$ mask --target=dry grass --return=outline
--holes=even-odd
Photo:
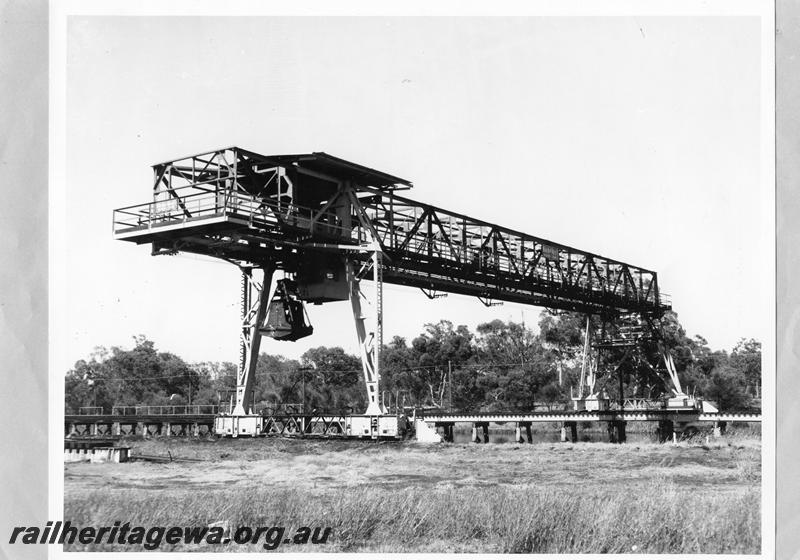
[[[76,464],[66,466],[65,520],[84,525],[108,525],[119,519],[144,526],[194,526],[222,522],[227,526],[331,526],[334,530],[328,545],[278,548],[285,552],[334,551],[381,552],[542,552],[757,553],[760,548],[760,443],[756,440],[722,441],[657,445],[564,444],[560,445],[382,445],[338,442],[309,442],[281,440],[198,442],[138,442],[140,452],[198,457],[206,460],[202,463],[96,465]],[[184,550],[219,550],[262,551],[259,545],[193,546]]]

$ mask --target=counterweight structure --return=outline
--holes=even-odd
[[[261,336],[270,330],[266,323],[273,275],[278,270],[296,286],[296,298],[314,304],[349,300],[355,321],[369,405],[353,430],[376,438],[396,431],[396,419],[389,419],[381,399],[379,355],[382,342],[382,286],[384,282],[420,288],[429,298],[448,292],[478,297],[485,305],[507,301],[587,314],[610,326],[617,322],[638,325],[641,329],[609,328],[593,338],[591,322],[587,322],[584,375],[576,399],[576,410],[608,406],[595,392],[596,372],[592,368],[591,353],[604,347],[635,346],[646,337],[658,337],[659,321],[671,304],[661,292],[655,272],[405,198],[398,193],[412,188],[410,181],[322,153],[265,156],[236,147],[232,147],[154,165],[153,201],[113,211],[114,238],[152,246],[152,254],[196,253],[229,261],[243,270],[241,348],[234,413],[218,419],[218,431],[230,435],[259,435],[261,420],[252,410],[252,387]],[[677,401],[685,399],[668,353],[662,349],[668,385]],[[371,290],[367,290],[362,280],[371,280]]]

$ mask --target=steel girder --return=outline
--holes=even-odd
[[[154,254],[182,251],[210,255],[246,265],[270,264],[295,273],[306,256],[330,244],[359,246],[376,239],[383,257],[383,282],[475,296],[488,300],[506,301],[611,317],[632,312],[658,318],[671,306],[660,290],[655,272],[398,196],[398,186],[411,186],[409,182],[323,154],[304,154],[293,156],[261,156],[236,147],[155,165],[154,202],[114,211],[114,236],[139,243],[152,243]],[[354,251],[349,258],[366,261],[370,256]]]

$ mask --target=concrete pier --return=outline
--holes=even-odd
[[[560,439],[562,443],[570,441],[571,442],[576,443],[578,440],[577,422],[572,421],[564,422],[564,423],[560,433]]]
[[[567,421],[566,426],[570,431],[570,438],[573,443],[577,443],[578,439],[577,422],[568,422]]]
[[[489,443],[489,423],[485,422],[475,422],[473,424],[471,441],[474,443]]]
[[[530,422],[519,422],[516,424],[515,435],[515,443],[533,443],[532,438],[532,430]],[[522,435],[524,429],[525,433],[525,436]]]

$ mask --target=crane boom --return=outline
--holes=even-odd
[[[203,254],[243,263],[271,262],[287,272],[303,274],[304,268],[336,267],[332,257],[323,255],[328,247],[354,245],[353,260],[369,263],[370,256],[355,249],[374,239],[384,256],[382,281],[432,290],[606,316],[635,312],[659,317],[671,306],[660,290],[655,272],[399,196],[396,191],[412,187],[408,181],[321,153],[293,155],[263,156],[238,148],[230,148],[155,165],[154,201],[114,211],[114,234],[117,239],[153,244],[154,253],[181,251]]]

